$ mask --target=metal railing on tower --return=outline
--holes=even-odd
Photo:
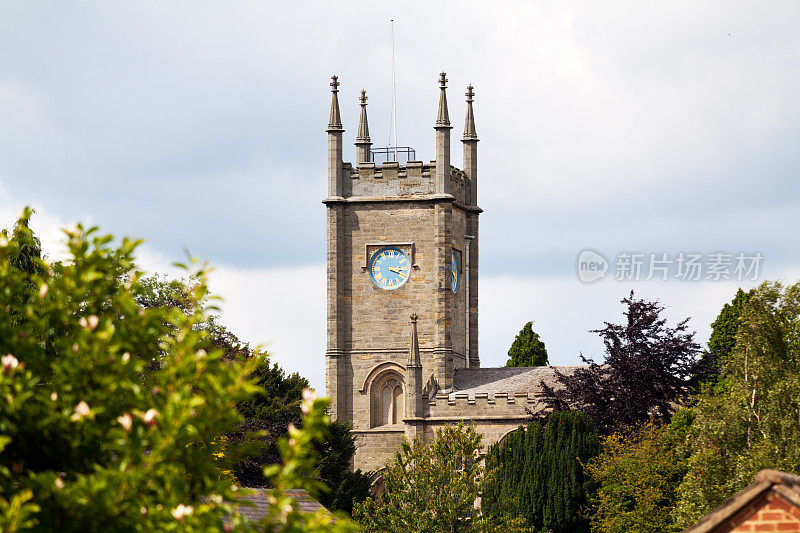
[[[371,161],[377,165],[380,165],[386,162],[396,162],[399,164],[405,164],[409,161],[415,161],[416,157],[415,150],[410,147],[392,147],[388,146],[381,148],[375,148],[370,150],[370,155]]]

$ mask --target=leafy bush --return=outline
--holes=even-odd
[[[142,308],[134,297],[142,290],[133,257],[138,243],[127,239],[112,247],[113,237],[79,226],[66,232],[70,259],[62,264],[48,264],[40,258],[38,242],[26,226],[31,213],[26,209],[12,236],[0,235],[0,499],[0,529],[7,531],[26,529],[70,531],[253,531],[254,525],[244,523],[230,505],[241,491],[220,467],[222,436],[242,422],[236,407],[259,389],[248,378],[253,364],[224,360],[222,350],[208,348],[206,329],[198,326],[207,320],[209,308],[201,304],[206,296],[206,269],[193,264],[195,284],[188,293],[187,310],[164,307]],[[288,437],[278,444],[283,463],[269,469],[275,488],[270,497],[269,516],[261,526],[269,531],[347,531],[355,527],[344,518],[332,525],[330,515],[300,513],[285,492],[286,488],[306,488],[316,463],[314,444],[323,438],[327,426],[326,403],[307,394],[300,407],[305,416],[303,430],[290,427]]]
[[[472,426],[445,426],[437,430],[431,442],[427,444],[417,437],[411,442],[405,440],[393,461],[388,462],[382,474],[384,491],[379,497],[366,499],[362,504],[356,506],[354,515],[367,531],[391,533],[413,531],[429,532],[450,531],[482,531],[488,526],[474,506],[483,478],[483,469],[479,455],[482,437]]]

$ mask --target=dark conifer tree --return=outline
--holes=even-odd
[[[487,458],[487,468],[489,474],[482,499],[482,509],[491,517],[514,516],[524,517],[528,526],[536,531],[571,532],[589,531],[588,520],[583,513],[591,488],[589,479],[584,475],[583,465],[600,451],[598,437],[590,419],[579,411],[553,413],[543,428],[539,421],[511,433],[502,443],[491,446]]]
[[[507,367],[523,367],[544,366],[548,364],[548,355],[544,343],[540,338],[538,334],[532,330],[532,322],[527,322],[516,337],[508,352],[509,359],[506,364]]]

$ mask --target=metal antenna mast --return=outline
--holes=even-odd
[[[396,77],[395,54],[395,43],[394,20],[390,19],[391,27],[392,60],[392,129],[390,133],[393,137],[392,144],[395,149],[394,153],[395,155],[395,160],[397,160],[397,153],[396,149],[398,145],[397,136],[397,113],[396,90]]]

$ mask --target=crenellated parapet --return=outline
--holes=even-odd
[[[545,404],[541,396],[527,392],[510,393],[506,392],[469,394],[456,392],[455,393],[439,392],[434,397],[429,399],[427,406],[428,413],[426,418],[431,421],[444,419],[449,420],[455,420],[465,418],[476,420],[481,419],[509,419],[530,418],[530,413],[539,411],[545,408]]]
[[[380,165],[370,162],[363,162],[354,167],[351,163],[343,163],[343,187],[341,198],[357,201],[372,198],[385,198],[389,197],[408,198],[417,197],[421,199],[436,194],[436,162],[409,161],[402,165],[396,162],[385,162]],[[451,165],[450,170],[450,190],[455,202],[466,207],[470,201],[467,174],[462,170]]]

